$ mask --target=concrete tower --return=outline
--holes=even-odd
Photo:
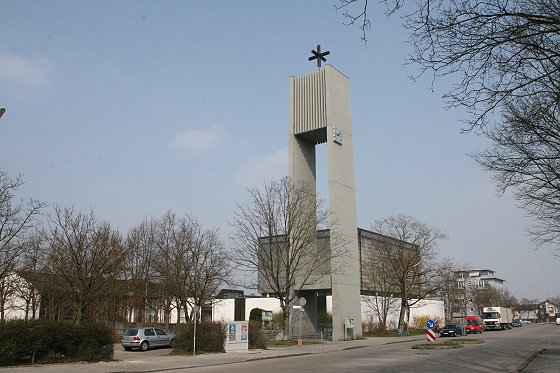
[[[331,229],[331,235],[335,233],[343,236],[348,239],[343,256],[335,256],[331,258],[331,268],[341,268],[340,261],[344,261],[343,269],[331,273],[333,340],[339,340],[345,337],[345,319],[353,319],[353,337],[361,335],[360,260],[358,245],[352,136],[351,115],[348,78],[328,64],[315,72],[298,77],[290,77],[289,146],[289,176],[294,180],[305,181],[316,188],[316,158],[315,145],[326,143],[328,150],[328,172],[329,206],[337,222]]]

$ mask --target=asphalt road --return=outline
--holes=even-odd
[[[460,349],[421,350],[411,349],[413,345],[426,342],[424,336],[373,338],[362,340],[308,344],[301,347],[277,347],[266,350],[255,350],[199,355],[173,355],[170,348],[161,348],[145,352],[135,351],[124,351],[120,345],[115,345],[114,360],[95,363],[83,363],[51,364],[0,368],[0,372],[31,373],[63,373],[86,372],[90,373],[157,372],[264,372],[268,373],[285,372],[451,372],[518,372],[527,373],[560,372],[560,327],[553,324],[526,325],[517,329],[468,336],[467,339],[482,339],[485,343],[474,345],[466,345]]]
[[[327,353],[239,363],[222,366],[191,368],[188,372],[241,372],[264,371],[268,373],[281,372],[387,372],[515,372],[524,367],[529,358],[538,351],[560,345],[560,327],[552,324],[531,325],[504,331],[486,332],[481,335],[469,335],[468,339],[483,339],[485,343],[474,345],[466,345],[459,349],[419,350],[411,349],[412,345],[419,342],[409,342],[378,346],[370,346]],[[552,371],[560,372],[560,366],[554,366]],[[525,370],[530,372],[530,365]]]

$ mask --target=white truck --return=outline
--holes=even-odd
[[[512,329],[512,312],[510,308],[500,307],[483,307],[483,318],[484,330],[497,330]]]

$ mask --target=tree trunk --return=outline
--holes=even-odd
[[[404,325],[405,314],[407,309],[407,302],[406,298],[402,298],[401,303],[400,312],[399,316],[398,329],[403,329]]]
[[[288,311],[288,307],[285,307],[283,310],[283,339],[286,340],[288,339],[290,331],[290,312]]]

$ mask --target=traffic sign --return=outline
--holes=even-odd
[[[431,319],[427,321],[426,324],[427,329],[434,329],[435,327],[435,322]]]
[[[427,332],[427,340],[430,342],[434,342],[436,340],[436,336],[434,331],[432,329],[428,329]]]

